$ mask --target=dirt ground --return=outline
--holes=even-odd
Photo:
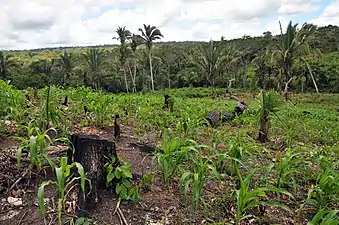
[[[140,191],[140,202],[136,203],[128,202],[121,202],[120,208],[129,225],[150,224],[150,225],[171,224],[210,224],[214,221],[224,224],[221,218],[229,219],[234,218],[235,209],[225,199],[226,188],[231,188],[234,183],[230,181],[231,177],[225,177],[225,183],[220,186],[213,182],[206,182],[205,187],[205,199],[212,209],[208,215],[211,220],[206,219],[204,208],[199,214],[192,212],[189,204],[184,204],[183,194],[179,190],[178,181],[173,181],[170,185],[165,185],[162,180],[161,174],[157,173],[152,159],[156,146],[156,134],[149,134],[144,137],[135,138],[130,127],[122,127],[123,134],[116,144],[118,157],[132,165],[133,183],[138,183],[143,176],[150,172],[154,172],[152,184]],[[0,225],[17,225],[30,224],[35,225],[58,224],[56,208],[57,202],[57,190],[52,187],[45,188],[45,193],[47,214],[44,219],[40,214],[37,199],[37,193],[40,183],[45,180],[56,179],[52,170],[42,169],[39,173],[33,172],[25,173],[28,163],[23,160],[21,168],[17,167],[15,154],[20,142],[10,137],[0,137]],[[90,211],[91,218],[95,219],[98,225],[109,225],[122,224],[118,214],[114,212],[117,204],[117,200],[110,190],[102,190],[99,194],[100,201],[94,209]],[[309,218],[297,222],[293,215],[281,209],[266,207],[264,219],[250,220],[243,224],[306,224]],[[87,127],[83,128],[75,126],[72,131],[76,133],[96,134],[110,141],[114,141],[113,128],[96,129]],[[59,157],[67,154],[61,146],[50,148],[50,152]],[[285,203],[295,209],[296,204],[290,205],[291,201]],[[20,201],[13,203],[13,198]],[[19,179],[17,185],[12,185]],[[8,189],[13,186],[9,193]]]
[[[45,218],[40,215],[37,200],[37,190],[42,180],[54,179],[52,171],[43,171],[38,174],[34,173],[26,174],[11,191],[7,193],[8,188],[25,173],[25,161],[19,170],[15,160],[15,152],[20,142],[16,141],[9,137],[2,137],[0,141],[0,225],[37,224],[58,224],[54,199],[56,199],[56,190],[52,188],[46,188],[45,198],[52,200],[47,204],[47,214]],[[128,203],[122,202],[120,207],[129,224],[176,224],[191,223],[196,223],[190,218],[185,218],[184,215],[190,212],[189,207],[182,204],[183,201],[178,189],[164,185],[159,174],[155,174],[152,184],[148,190],[143,190],[140,194],[140,203]],[[118,157],[132,165],[132,174],[139,179],[153,168],[152,159],[152,154],[155,149],[155,143],[150,140],[139,140],[127,131],[124,133],[116,144]],[[117,204],[117,200],[109,190],[100,191],[100,202],[95,209],[91,211],[91,216],[100,224],[121,224],[118,215],[113,213]],[[85,128],[76,131],[91,134],[97,134],[110,141],[114,141],[113,130],[109,128],[103,130],[99,130],[90,128]],[[8,196],[22,200],[22,204],[15,206],[8,203]]]

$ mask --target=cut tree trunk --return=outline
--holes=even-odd
[[[260,122],[260,127],[259,134],[258,138],[260,142],[264,143],[267,142],[269,137],[268,138],[269,133],[270,123],[269,118],[265,117]]]
[[[72,134],[71,138],[74,148],[74,152],[70,150],[68,152],[68,163],[77,162],[81,164],[84,168],[85,174],[86,179],[90,181],[91,185],[86,180],[86,189],[84,194],[80,189],[78,202],[78,206],[76,214],[77,217],[88,217],[88,210],[94,207],[97,202],[99,201],[98,190],[105,188],[106,180],[106,173],[104,167],[105,164],[111,162],[112,156],[116,159],[113,166],[115,167],[119,165],[118,157],[117,156],[115,143],[104,139],[99,136],[95,135]]]

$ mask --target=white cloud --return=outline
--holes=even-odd
[[[336,0],[328,5],[324,10],[322,14],[317,18],[311,21],[311,22],[321,26],[325,26],[330,24],[334,25],[338,25],[339,23],[339,0]]]
[[[252,35],[260,35],[265,31],[270,30],[275,34],[279,29],[278,19],[289,20],[291,14],[307,13],[318,9],[313,3],[320,0],[236,0],[149,0],[57,0],[1,0],[0,17],[0,48],[14,49],[45,47],[52,46],[109,44],[117,42],[112,39],[118,26],[125,26],[134,32],[144,23],[158,26],[164,35],[164,41],[203,40],[218,39],[222,36],[229,38],[241,37],[245,34]],[[338,1],[327,7],[321,17],[315,21],[324,25],[328,22],[338,24]]]

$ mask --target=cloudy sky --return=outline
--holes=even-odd
[[[339,25],[339,0],[0,0],[0,49],[23,49],[64,46],[107,44],[117,43],[112,38],[115,34],[115,29],[119,26],[127,26],[132,32],[136,32],[144,23],[154,25],[160,28],[164,36],[164,41],[204,40],[218,39],[222,36],[229,38],[240,37],[244,35],[259,35],[268,30],[276,34],[279,30],[279,19],[285,26],[290,19],[301,24],[306,21],[321,25]]]

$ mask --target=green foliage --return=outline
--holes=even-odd
[[[44,190],[46,186],[53,184],[57,186],[58,190],[58,214],[59,224],[62,224],[61,218],[62,210],[66,200],[67,194],[71,187],[75,181],[80,179],[80,186],[83,193],[85,192],[85,172],[81,164],[76,162],[71,164],[72,165],[67,165],[67,157],[62,157],[60,160],[60,167],[56,167],[55,170],[57,181],[48,180],[50,181],[43,181],[40,186],[38,192],[38,200],[40,212],[44,217],[46,212],[44,204]],[[80,177],[74,177],[70,176],[71,174],[71,169],[76,166],[79,176]]]
[[[236,201],[236,224],[239,225],[242,220],[252,217],[253,215],[249,214],[245,216],[245,212],[261,205],[265,205],[275,207],[279,207],[289,211],[292,211],[286,206],[278,202],[274,201],[266,201],[267,197],[266,192],[274,192],[287,195],[292,198],[294,197],[288,192],[282,189],[268,187],[251,189],[250,186],[252,182],[252,178],[255,173],[260,170],[266,169],[264,167],[252,170],[244,180],[240,172],[237,165],[236,167],[237,175],[240,182],[240,188],[232,193],[231,200]]]
[[[190,162],[189,167],[186,167],[181,177],[180,182],[180,189],[184,194],[184,200],[187,201],[188,191],[189,193],[189,187],[191,187],[192,193],[191,202],[191,206],[193,210],[198,211],[200,206],[200,202],[204,202],[203,194],[204,186],[208,178],[218,176],[216,169],[212,159],[216,156],[211,156],[207,157],[203,155],[202,150],[204,148],[210,148],[204,145],[200,145],[194,141],[190,141],[191,145],[189,147],[192,161]],[[212,170],[212,174],[208,173]]]
[[[131,169],[131,165],[125,162],[122,163],[122,165],[114,166],[115,159],[114,158],[110,164],[106,164],[105,167],[107,175],[106,180],[106,186],[111,186],[113,183],[115,186],[115,192],[117,195],[119,199],[125,200],[138,201],[139,199],[139,190],[136,188],[134,188],[130,180],[131,179],[132,179]]]
[[[294,187],[293,188],[296,193],[296,186],[295,175],[302,172],[301,171],[302,167],[304,163],[303,162],[299,157],[300,157],[300,153],[294,153],[292,150],[288,149],[283,157],[281,157],[279,161],[275,166],[277,173],[277,185],[276,183],[277,188],[286,188],[290,186]]]
[[[318,165],[321,170],[317,177],[316,181],[316,185],[310,189],[309,189],[307,198],[306,203],[314,206],[318,209],[322,209],[328,207],[332,204],[339,202],[338,191],[339,193],[339,177],[338,168],[339,162],[331,162],[328,157],[321,155],[318,160]]]
[[[43,132],[37,127],[32,127],[32,123],[30,122],[28,126],[25,128],[27,128],[28,138],[16,137],[18,139],[22,142],[20,147],[18,148],[17,155],[18,166],[20,166],[22,151],[27,151],[29,155],[30,163],[32,166],[36,166],[40,169],[44,164],[46,162],[48,162],[50,166],[54,168],[55,166],[54,164],[49,157],[46,152],[46,148],[54,143],[56,140],[51,139],[49,135],[48,136],[49,131],[53,131],[56,132],[56,130],[52,128],[49,129]]]
[[[307,225],[314,225],[318,224],[323,225],[338,225],[339,223],[339,210],[333,210],[329,211],[329,210],[320,209],[317,213]]]
[[[170,135],[170,131],[168,129],[164,129],[163,134],[162,151],[158,152],[155,156],[157,160],[159,168],[163,175],[164,183],[168,184],[171,178],[180,170],[180,166],[189,156],[189,148],[187,148],[186,140],[179,137],[174,137]]]

